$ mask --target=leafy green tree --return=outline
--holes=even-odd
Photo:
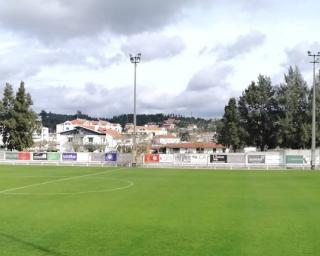
[[[182,142],[183,141],[190,141],[191,139],[191,137],[188,131],[181,131],[179,135]]]
[[[219,130],[219,142],[230,148],[234,151],[236,151],[244,146],[244,142],[243,138],[244,132],[243,128],[241,128],[240,123],[240,117],[239,112],[237,107],[237,103],[235,98],[231,98],[228,103],[229,104],[225,106],[224,113],[222,120],[222,124]]]
[[[14,101],[12,117],[14,125],[14,129],[8,130],[9,136],[9,140],[7,144],[9,149],[23,150],[28,148],[32,146],[33,144],[32,134],[37,127],[36,126],[37,115],[31,108],[33,103],[30,94],[26,93],[25,89],[24,82],[21,82],[15,97]]]
[[[273,148],[277,146],[278,139],[277,135],[279,128],[279,110],[278,103],[276,99],[276,92],[273,86],[272,86],[270,78],[259,74],[257,82],[252,82],[248,88],[243,93],[239,100],[240,125],[243,127],[247,135],[245,138],[248,145],[254,145],[262,150],[265,150],[269,148]]]
[[[310,147],[311,119],[310,110],[309,90],[298,68],[289,67],[288,72],[284,77],[285,82],[278,87],[277,96],[281,112],[280,125],[280,133],[279,131],[280,139],[280,147],[297,149]]]

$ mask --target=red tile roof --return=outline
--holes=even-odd
[[[77,119],[69,121],[74,125],[79,125],[83,124],[87,122],[87,120],[83,119]]]
[[[119,139],[123,137],[123,135],[118,132],[111,129],[99,128],[99,130],[98,131],[106,134],[111,136],[115,138],[119,138]]]

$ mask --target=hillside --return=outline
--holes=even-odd
[[[141,114],[137,115],[137,125],[143,125],[151,123],[162,125],[165,120],[172,118],[176,120],[176,124],[178,128],[184,128],[191,124],[195,124],[200,130],[209,131],[215,131],[216,127],[219,122],[219,119],[206,119],[198,117],[185,117],[180,115],[170,114],[165,114],[159,113],[157,114]],[[123,114],[115,116],[111,118],[102,118],[92,117],[88,115],[84,114],[80,111],[73,115],[63,114],[58,114],[42,110],[39,115],[41,116],[43,126],[48,127],[50,132],[54,132],[57,124],[62,123],[68,120],[72,120],[78,118],[90,120],[98,120],[96,119],[105,120],[114,123],[119,123],[123,128],[126,123],[133,123],[133,114]]]

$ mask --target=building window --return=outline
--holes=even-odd
[[[197,148],[196,151],[196,153],[204,153],[204,148]]]
[[[93,143],[93,137],[89,137],[88,140],[89,143]]]
[[[73,138],[72,137],[68,137],[68,142],[72,142],[73,140]]]
[[[173,148],[173,153],[180,153],[180,148]]]

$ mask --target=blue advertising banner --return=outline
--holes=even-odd
[[[105,161],[117,161],[117,153],[106,153],[105,156]]]
[[[63,153],[62,156],[62,160],[67,161],[76,161],[77,159],[77,153]]]

